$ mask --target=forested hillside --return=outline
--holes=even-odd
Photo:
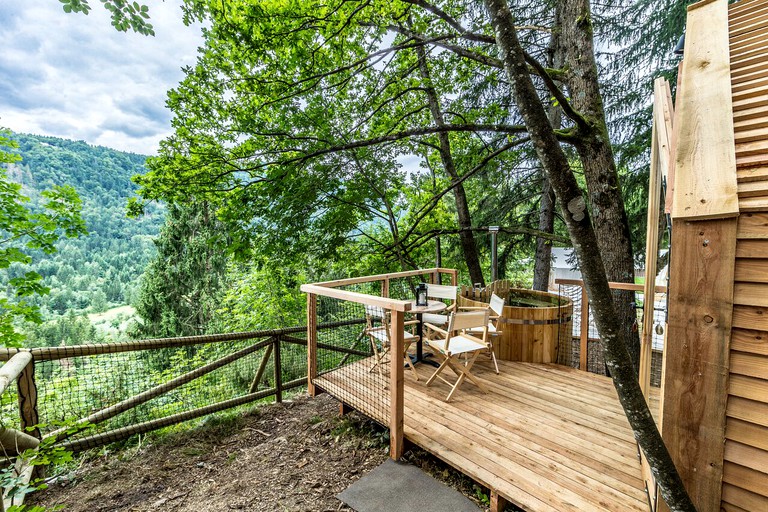
[[[9,165],[9,178],[22,185],[22,194],[30,198],[33,207],[40,202],[42,191],[56,185],[72,185],[82,200],[82,214],[89,234],[76,238],[63,238],[57,242],[58,251],[51,255],[35,252],[31,266],[13,264],[7,273],[0,275],[2,284],[30,269],[43,275],[45,285],[51,288],[50,294],[31,298],[40,305],[46,321],[68,313],[100,312],[117,305],[130,304],[137,293],[139,278],[156,251],[152,239],[158,232],[164,216],[163,209],[153,205],[141,218],[128,218],[125,213],[126,201],[136,188],[131,181],[131,175],[144,172],[145,156],[89,145],[83,142],[36,135],[12,134],[19,146],[16,151],[22,158],[20,162]]]

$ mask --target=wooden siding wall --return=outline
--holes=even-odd
[[[732,305],[738,208],[737,184],[730,88],[728,9],[727,0],[706,0],[688,7],[685,49],[673,126],[675,144],[668,324],[665,353],[662,435],[697,511],[715,511],[720,509],[729,351],[732,322]]]
[[[734,288],[733,328],[730,349],[730,360],[722,491],[722,509],[728,512],[768,510],[768,0],[743,0],[729,6],[731,72],[739,206],[741,214],[738,222]]]

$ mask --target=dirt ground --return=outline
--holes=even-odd
[[[143,511],[195,512],[231,510],[254,511],[328,511],[351,510],[334,497],[359,478],[384,461],[388,455],[387,431],[357,413],[339,417],[337,402],[326,394],[313,399],[300,395],[281,404],[263,406],[234,419],[210,424],[190,431],[164,436],[154,443],[83,461],[79,468],[53,480],[49,488],[30,497],[27,503],[52,507],[62,504],[68,512]],[[405,458],[447,484],[457,488],[487,511],[487,491],[420,449],[409,449]]]

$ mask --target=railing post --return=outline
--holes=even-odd
[[[389,298],[390,288],[390,281],[389,277],[386,277],[383,282],[382,285],[382,297],[384,297]]]
[[[20,423],[22,431],[31,435],[38,439],[42,439],[40,430],[36,427],[39,423],[39,418],[37,406],[37,391],[35,379],[35,370],[34,359],[32,359],[20,373],[18,381],[18,397],[20,417]],[[34,430],[27,431],[27,428],[35,426]]]
[[[307,388],[309,396],[317,396],[317,390],[314,384],[314,380],[317,376],[317,295],[310,293],[307,296],[307,366],[308,370],[307,381]]]
[[[390,457],[396,461],[403,456],[404,397],[404,342],[403,338],[404,328],[404,311],[391,310],[390,337],[391,343],[390,364]]]
[[[282,403],[282,398],[283,385],[282,378],[281,351],[281,340],[280,335],[274,338],[273,362],[274,366],[275,392],[275,398],[277,403]]]
[[[588,371],[588,347],[589,325],[589,298],[585,283],[582,282],[581,287],[581,306],[580,341],[580,352],[579,367],[581,371]]]

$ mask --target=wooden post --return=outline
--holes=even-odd
[[[388,298],[390,293],[390,281],[389,277],[385,277],[382,284],[382,297],[384,297]]]
[[[318,391],[314,384],[314,380],[317,376],[317,295],[310,293],[307,296],[307,366],[308,370],[307,381],[307,386],[308,394],[313,397],[317,395]]]
[[[666,162],[668,159],[661,153],[667,149],[661,147],[659,131],[665,131],[654,122],[652,128],[651,163],[649,179],[646,240],[645,271],[645,279],[643,295],[643,315],[641,347],[639,367],[639,383],[647,402],[650,385],[654,315],[655,293],[655,283],[657,270],[658,248],[658,226],[661,190],[661,175],[662,157]],[[654,84],[656,89],[660,89],[660,78]],[[660,109],[662,105],[655,105],[654,109]]]
[[[275,386],[275,397],[276,403],[282,403],[282,390],[283,392],[282,373],[281,358],[280,337],[275,337],[274,341],[273,358]]]
[[[498,494],[496,490],[490,489],[490,504],[489,508],[490,512],[503,512],[509,502],[504,498]]]
[[[404,342],[403,338],[404,328],[404,315],[403,311],[391,310],[390,337],[391,342],[390,355],[390,457],[395,460],[399,460],[403,454],[404,399]]]
[[[39,424],[39,418],[37,406],[37,391],[35,379],[35,369],[34,360],[31,360],[24,368],[19,376],[18,383],[18,397],[20,417],[20,423],[22,431],[28,433],[38,439],[42,439],[41,432],[36,426]],[[32,431],[27,431],[27,427],[36,427]]]
[[[342,417],[349,413],[353,411],[353,408],[348,405],[342,401],[340,401],[339,404],[339,416]]]
[[[581,306],[580,341],[580,348],[579,367],[581,371],[588,371],[588,347],[589,325],[589,299],[585,283],[581,283]]]

